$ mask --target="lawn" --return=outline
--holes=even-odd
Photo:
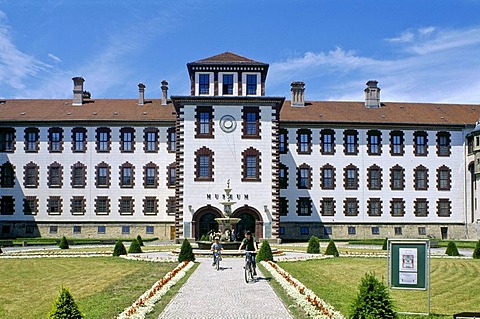
[[[158,280],[175,267],[177,263],[157,263],[125,260],[121,258],[105,257],[96,257],[92,258],[46,258],[24,259],[0,259],[0,318],[46,318],[48,313],[62,286],[70,290],[81,311],[89,318],[113,318],[120,313]]]
[[[324,260],[315,260],[296,262],[278,262],[279,265],[298,279],[306,286],[311,289],[320,297],[347,316],[350,305],[357,293],[357,289],[361,279],[366,272],[374,272],[377,277],[386,281],[386,258],[345,258],[341,257]],[[431,313],[447,316],[451,319],[453,314],[466,311],[478,311],[480,300],[480,261],[472,259],[431,259]],[[397,290],[391,290],[391,294],[397,307],[396,311],[407,312],[427,312],[427,291]]]

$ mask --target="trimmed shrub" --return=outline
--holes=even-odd
[[[60,293],[58,297],[54,303],[48,317],[50,319],[62,319],[66,318],[73,319],[79,319],[84,318],[80,311],[71,294],[67,288],[62,288]]]
[[[320,252],[320,243],[319,238],[315,236],[311,236],[308,243],[307,253],[315,254],[319,254]]]
[[[201,236],[200,241],[210,241],[210,239],[208,235],[205,234]]]
[[[122,241],[120,240],[119,239],[116,243],[115,248],[114,246],[113,256],[127,255],[127,252],[125,247]]]
[[[330,240],[330,241],[326,249],[325,254],[326,255],[333,255],[334,257],[338,257],[339,255],[339,253],[333,240]]]
[[[136,239],[138,242],[140,246],[144,246],[144,243],[142,238],[139,234]]]
[[[459,253],[456,245],[455,242],[451,241],[450,241],[446,249],[445,254],[449,256],[457,256],[461,255]]]
[[[142,253],[141,245],[140,244],[137,239],[133,239],[128,250],[128,253]]]
[[[181,262],[186,261],[190,261],[194,262],[195,260],[195,258],[192,247],[188,240],[186,239],[184,239],[178,258],[178,261]]]
[[[65,236],[64,235],[61,239],[60,243],[59,244],[59,248],[62,249],[69,249],[69,245],[67,240]]]
[[[359,287],[359,291],[351,306],[349,319],[390,319],[397,318],[397,315],[394,309],[393,303],[386,286],[375,277],[374,273],[366,273],[364,277],[361,280]]]
[[[474,249],[472,257],[475,259],[480,259],[480,240],[479,240],[476,245],[475,249]]]
[[[273,255],[270,244],[269,243],[266,239],[262,243],[260,248],[256,256],[256,260],[257,262],[264,261],[273,261]]]
[[[387,250],[388,240],[387,236],[384,240],[382,247],[382,250]]]

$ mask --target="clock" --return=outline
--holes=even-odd
[[[223,131],[227,133],[231,133],[231,132],[235,131],[236,127],[236,122],[234,117],[230,115],[224,115],[220,120],[220,126]]]

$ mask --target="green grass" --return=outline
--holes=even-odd
[[[279,265],[311,289],[320,297],[344,314],[348,314],[350,305],[357,293],[357,289],[361,279],[366,272],[373,272],[385,282],[387,266],[385,258],[344,258],[340,257],[326,260],[314,260],[298,262],[280,262]],[[465,311],[478,311],[478,307],[480,291],[480,262],[472,259],[431,259],[431,313],[438,314],[452,318],[453,314]],[[427,291],[397,290],[390,290],[396,306],[396,311],[407,312],[427,312]]]
[[[106,257],[97,257],[93,258],[51,258],[29,259],[0,259],[0,318],[46,318],[48,313],[62,286],[69,289],[82,312],[88,318],[113,318],[129,306],[144,292],[168,272],[178,265],[174,263],[157,263],[125,260],[120,258]]]

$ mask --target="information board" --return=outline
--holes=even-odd
[[[393,240],[389,242],[389,284],[391,288],[408,289],[426,290],[429,284],[429,241],[415,240]]]

